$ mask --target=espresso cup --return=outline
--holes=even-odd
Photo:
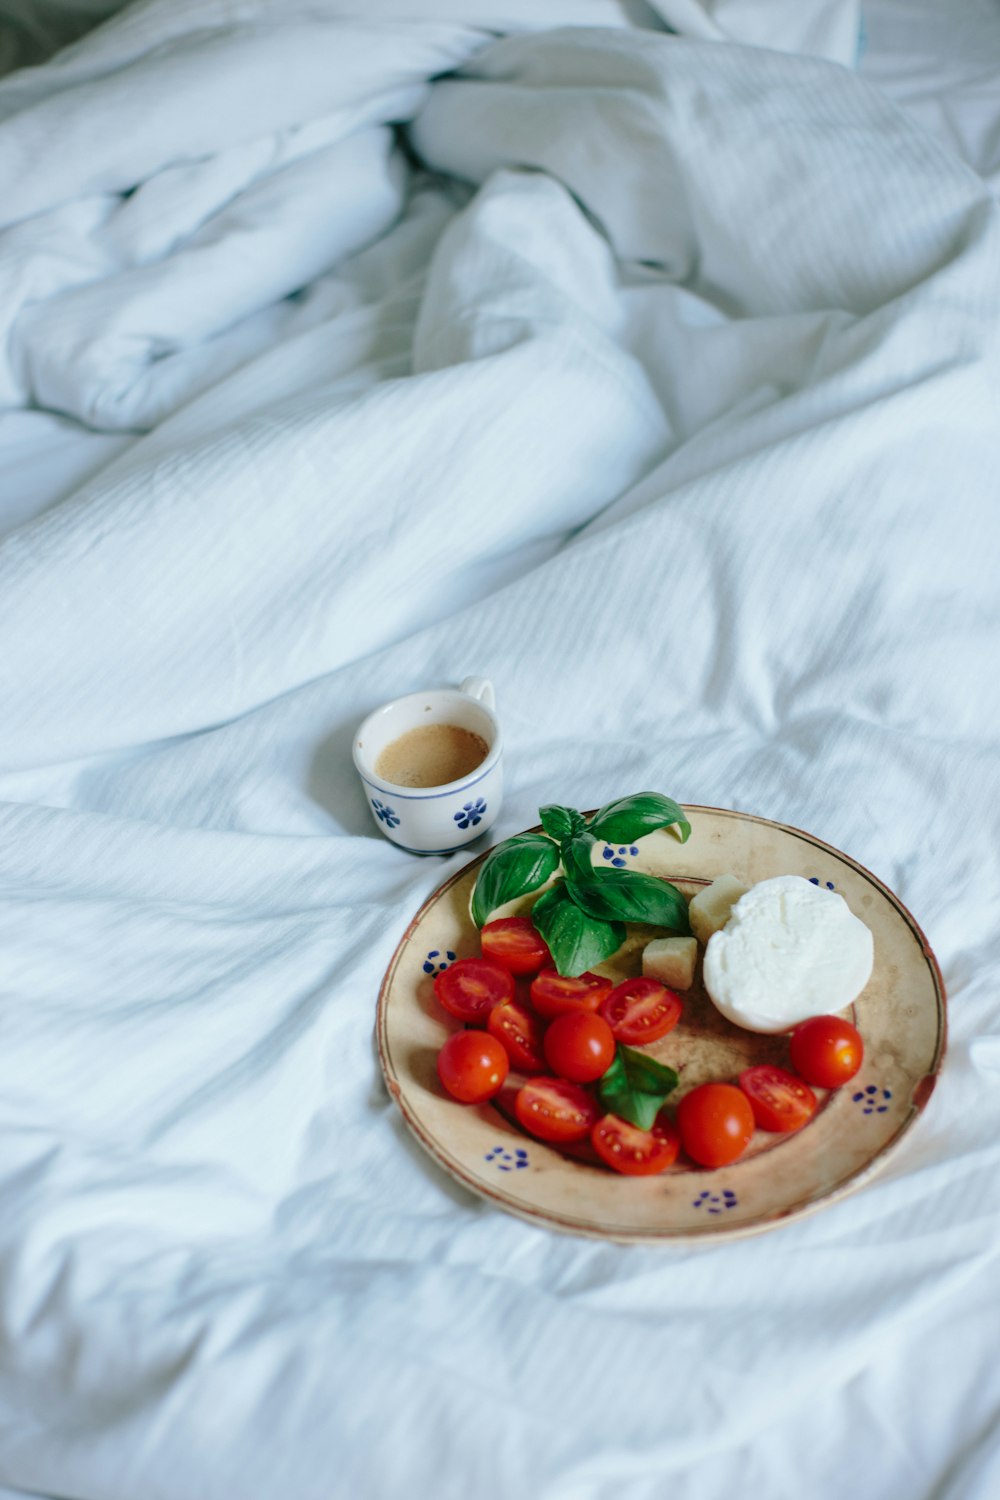
[[[352,754],[373,819],[387,840],[410,852],[421,854],[448,854],[475,840],[490,828],[500,812],[502,796],[502,739],[492,684],[484,678],[466,677],[458,689],[446,688],[414,693],[390,701],[367,716],[355,735]],[[454,726],[479,736],[487,746],[486,756],[463,777],[438,785],[422,786],[403,785],[378,775],[375,768],[383,752],[408,731],[437,724]]]

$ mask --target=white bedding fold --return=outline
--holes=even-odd
[[[577,0],[569,14],[563,6],[417,5],[256,1],[175,4],[151,0],[127,8],[44,67],[14,75],[0,84],[0,407],[34,403],[107,430],[145,430],[265,346],[252,320],[385,231],[401,210],[402,161],[371,162],[386,150],[386,124],[411,119],[427,96],[431,77],[457,67],[499,28],[538,28],[559,22],[629,24],[616,0]],[[840,56],[844,31],[857,33],[854,0],[770,13],[769,33]],[[718,25],[692,0],[663,6],[665,20],[681,31],[725,38],[729,22],[760,27],[763,12],[754,6]],[[268,318],[265,337],[277,336],[276,319]]]

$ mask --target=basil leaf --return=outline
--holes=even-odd
[[[554,874],[559,862],[558,846],[542,834],[526,833],[509,838],[491,851],[479,871],[472,897],[472,916],[478,927],[483,926],[494,910],[509,900],[537,889]]]
[[[629,843],[656,829],[676,826],[678,839],[683,843],[690,835],[691,827],[679,805],[670,798],[654,792],[646,792],[619,799],[602,807],[591,820],[590,829],[596,836],[610,843]]]
[[[577,834],[563,843],[561,850],[562,862],[567,879],[571,886],[576,883],[587,883],[597,872],[592,864],[591,853],[597,842],[591,833],[584,831]]]
[[[540,808],[540,819],[545,833],[560,843],[580,832],[586,827],[586,822],[582,814],[575,809],[553,804]]]
[[[666,880],[632,871],[593,868],[586,876],[578,875],[575,868],[567,883],[571,898],[587,915],[598,919],[643,922],[667,928],[679,934],[689,934],[690,926],[687,903],[679,890]]]
[[[625,940],[625,929],[621,923],[594,919],[584,912],[569,896],[565,881],[559,881],[536,901],[531,912],[532,922],[549,947],[557,971],[562,975],[575,977],[585,972],[595,964],[613,955]]]
[[[619,1043],[616,1048],[615,1059],[598,1084],[599,1097],[605,1109],[643,1130],[650,1130],[667,1096],[677,1086],[679,1079],[675,1070],[658,1062],[648,1055]]]

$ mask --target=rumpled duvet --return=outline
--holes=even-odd
[[[991,1500],[1000,1488],[1000,1123],[998,653],[1000,646],[1000,211],[978,178],[852,72],[855,8],[542,3],[155,1],[131,6],[45,64],[0,83],[0,414],[42,410],[129,438],[114,459],[58,503],[0,496],[0,1485],[75,1500],[508,1500],[714,1500],[745,1489],[768,1497]],[[763,1236],[709,1246],[626,1248],[549,1234],[471,1199],[419,1151],[382,1087],[371,1036],[379,978],[414,909],[468,855],[414,860],[379,837],[349,762],[354,725],[384,698],[474,672],[493,679],[505,730],[508,791],[498,837],[530,825],[546,800],[587,808],[641,787],[791,822],[850,852],[895,889],[927,931],[950,987],[950,1051],[929,1108],[885,1170],[845,1202]]]

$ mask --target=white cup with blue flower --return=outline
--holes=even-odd
[[[492,684],[485,678],[467,677],[458,688],[435,689],[394,699],[369,714],[354,736],[353,757],[372,817],[385,837],[406,851],[422,854],[449,854],[478,838],[492,826],[500,811],[503,786],[501,732]]]

